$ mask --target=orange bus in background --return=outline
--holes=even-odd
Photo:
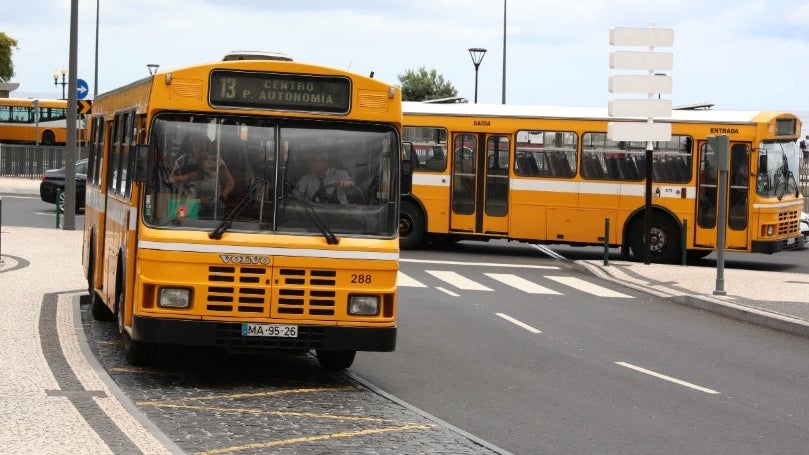
[[[97,97],[93,102],[85,213],[83,262],[95,319],[117,319],[127,360],[135,365],[150,362],[157,346],[170,344],[207,346],[237,351],[314,351],[324,369],[349,368],[357,351],[394,351],[397,331],[398,212],[400,184],[401,92],[397,87],[363,76],[332,68],[295,62],[279,55],[252,55],[161,72]],[[300,182],[311,164],[321,157],[345,179],[322,189],[321,197],[310,200]]]
[[[66,143],[67,137],[67,115],[68,105],[67,100],[8,98],[0,98],[0,143],[18,143],[48,145],[62,145]],[[80,142],[84,138],[82,121],[77,121],[78,132],[77,137]]]
[[[412,194],[403,198],[400,223],[400,240],[402,249],[419,248],[431,241],[506,239],[540,244],[605,245],[622,248],[622,253],[644,259],[645,221],[646,142],[617,142],[607,139],[607,122],[632,120],[609,118],[606,109],[596,108],[420,103],[403,102],[405,144],[414,168]],[[713,135],[729,135],[730,147],[726,247],[729,251],[770,253],[803,245],[798,225],[804,200],[797,187],[798,150],[795,144],[801,130],[801,120],[791,113],[746,111],[674,110],[671,117],[672,140],[654,143],[651,227],[651,260],[655,262],[679,262],[684,245],[690,259],[703,257],[716,249],[718,210],[717,157],[707,138]],[[605,221],[609,218],[610,231],[605,243]]]

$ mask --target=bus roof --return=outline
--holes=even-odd
[[[601,120],[607,121],[616,120],[637,120],[640,118],[627,118],[609,117],[607,107],[547,106],[535,105],[473,104],[454,103],[448,104],[442,104],[415,102],[403,102],[403,114],[408,115],[443,115],[487,117],[535,118],[558,119]],[[727,123],[754,123],[767,120],[780,115],[795,115],[788,112],[740,110],[708,110],[700,109],[683,110],[673,109],[670,117],[655,120],[664,122]]]

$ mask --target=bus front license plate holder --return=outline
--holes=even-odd
[[[294,325],[272,324],[242,323],[241,336],[273,337],[293,338],[297,338],[298,334],[298,326]]]

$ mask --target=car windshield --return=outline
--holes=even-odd
[[[335,122],[320,122],[179,114],[160,114],[154,121],[150,136],[150,161],[142,214],[148,224],[157,227],[207,230],[217,238],[223,231],[297,233],[317,235],[394,237],[399,227],[395,201],[399,168],[397,161],[399,151],[397,131],[389,126]]]
[[[795,177],[798,173],[799,151],[794,141],[766,141],[759,144],[760,152],[756,182],[756,191],[759,196],[781,198],[785,195],[797,193],[797,182]]]

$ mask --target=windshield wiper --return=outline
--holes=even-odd
[[[297,188],[293,187],[289,187],[288,193],[303,207],[306,213],[323,235],[327,242],[327,244],[334,245],[338,244],[339,240],[322,218],[317,212],[312,205],[311,202],[301,195]]]
[[[208,234],[209,238],[217,240],[221,238],[224,232],[230,228],[235,218],[239,216],[246,206],[250,204],[255,199],[254,192],[257,186],[268,181],[265,179],[259,179],[257,178],[252,180],[245,195],[239,200],[237,204],[224,218],[218,227]]]

